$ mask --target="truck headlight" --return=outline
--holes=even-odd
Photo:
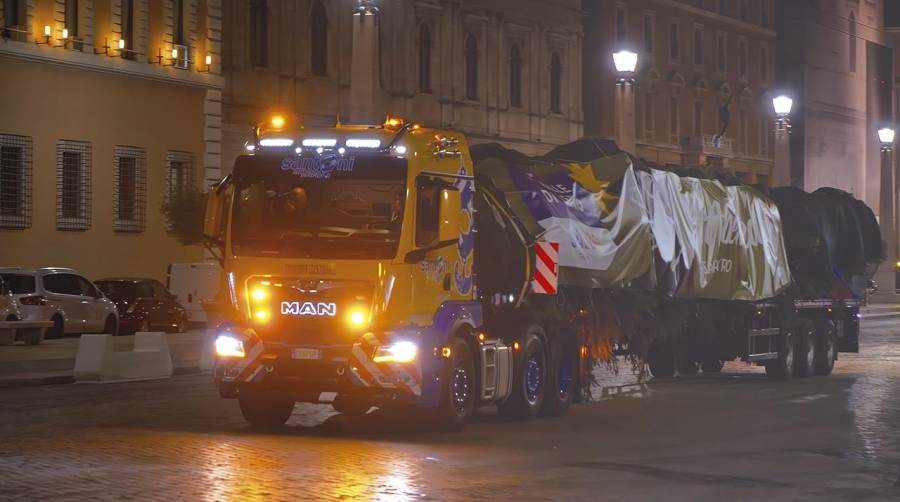
[[[400,341],[392,344],[379,347],[376,350],[373,357],[373,361],[377,363],[387,363],[391,362],[398,363],[408,363],[414,361],[417,355],[417,345],[409,341]]]
[[[226,357],[241,358],[245,357],[243,341],[232,335],[222,334],[217,337],[215,342],[216,352],[219,357]]]

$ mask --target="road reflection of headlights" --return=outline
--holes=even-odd
[[[216,352],[219,357],[228,357],[241,358],[245,357],[245,353],[242,341],[232,335],[222,334],[217,337],[215,342]]]
[[[409,341],[400,341],[389,345],[378,347],[373,357],[373,361],[377,363],[387,363],[391,362],[398,363],[405,363],[412,362],[417,357],[417,345]]]

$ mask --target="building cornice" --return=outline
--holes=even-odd
[[[767,28],[754,24],[743,21],[711,11],[673,0],[650,0],[654,3],[663,6],[674,8],[688,13],[697,17],[691,20],[697,22],[697,18],[707,19],[718,23],[727,24],[740,28],[747,31],[775,38],[777,37],[777,32],[773,29]]]
[[[211,73],[177,69],[172,67],[161,67],[147,63],[71,50],[66,50],[42,46],[27,42],[8,41],[0,44],[0,56],[6,56],[17,59],[58,66],[118,75],[126,77],[200,88],[220,90],[224,88],[224,78],[220,75]]]

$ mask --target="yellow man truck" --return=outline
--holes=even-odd
[[[383,125],[304,128],[281,115],[259,125],[230,174],[210,190],[203,232],[222,256],[228,319],[217,327],[215,381],[223,398],[237,398],[244,417],[256,427],[283,425],[296,402],[331,402],[340,413],[366,413],[372,406],[399,407],[425,414],[439,428],[461,428],[477,406],[497,405],[501,415],[512,420],[563,414],[590,384],[590,362],[625,350],[646,359],[656,376],[719,370],[722,361],[737,358],[765,366],[774,378],[830,372],[838,349],[854,350],[858,308],[848,293],[814,300],[792,282],[778,207],[770,198],[752,188],[687,177],[642,165],[607,142],[583,141],[561,147],[544,158],[529,158],[498,146],[469,148],[464,135],[388,117]]]

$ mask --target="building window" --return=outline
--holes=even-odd
[[[645,14],[644,19],[644,51],[649,54],[652,54],[654,50],[654,19],[653,15],[649,14]]]
[[[673,97],[670,100],[670,122],[669,126],[670,132],[670,142],[674,144],[679,144],[680,130],[680,116],[679,103],[677,98]]]
[[[116,146],[114,150],[113,175],[113,211],[114,215],[113,230],[119,232],[143,232],[146,226],[145,213],[146,187],[146,154],[144,149],[130,146]]]
[[[32,137],[7,134],[0,134],[0,228],[9,229],[25,229],[30,227],[31,220],[32,153]]]
[[[693,118],[694,135],[698,140],[702,138],[703,130],[703,101],[697,101],[694,103]]]
[[[85,230],[90,227],[91,219],[91,150],[89,142],[62,140],[57,143],[57,197],[56,226],[57,230]]]
[[[252,65],[262,67],[267,66],[268,46],[268,22],[267,17],[268,13],[267,0],[251,0],[250,4],[249,29],[250,39],[249,43],[250,59]]]
[[[321,76],[327,76],[328,34],[328,25],[327,14],[324,5],[318,0],[314,2],[311,13],[311,51],[312,69],[314,75]]]
[[[193,154],[188,152],[168,151],[166,158],[166,171],[167,175],[166,192],[167,198],[182,196],[185,192],[194,188],[193,177]]]
[[[768,72],[769,64],[768,49],[765,45],[760,48],[760,77],[761,81],[766,82],[768,79]]]
[[[470,100],[477,100],[478,96],[478,52],[477,41],[474,35],[470,33],[466,36],[465,43],[465,97]]]
[[[740,79],[746,81],[748,78],[748,43],[746,39],[739,39],[739,75]]]
[[[431,92],[431,53],[432,49],[431,36],[431,29],[424,23],[419,27],[418,66],[418,83],[419,91],[425,93]]]
[[[644,125],[645,138],[649,140],[653,140],[653,134],[655,122],[654,93],[649,92],[645,94],[644,105],[644,115],[643,119]]]
[[[726,73],[727,69],[727,50],[725,34],[720,32],[717,36],[717,67],[718,71],[722,74]]]
[[[621,6],[617,6],[616,13],[616,40],[619,42],[624,42],[626,38],[626,14],[625,7],[620,5]]]
[[[693,54],[694,64],[701,67],[704,63],[703,52],[703,31],[702,27],[694,27],[693,44]]]
[[[134,59],[135,55],[134,48],[134,0],[121,0],[121,23],[122,29],[121,36],[125,46],[125,50],[122,55],[127,59]]]
[[[550,73],[550,110],[554,113],[562,113],[561,102],[561,95],[562,73],[561,61],[559,52],[553,52],[551,56]]]
[[[857,30],[855,14],[851,12],[849,19],[848,33],[849,39],[849,64],[850,72],[856,72],[857,68]]]
[[[523,63],[520,49],[518,44],[513,44],[510,56],[510,104],[514,107],[522,107],[522,73]]]
[[[184,0],[173,0],[173,40],[175,44],[183,46],[185,45],[184,28],[184,17],[185,11]]]
[[[670,23],[669,30],[670,39],[669,43],[670,47],[670,59],[675,62],[680,61],[680,26],[677,21]]]

